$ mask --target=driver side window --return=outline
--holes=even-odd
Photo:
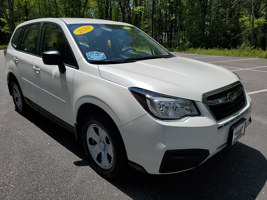
[[[55,24],[49,23],[45,23],[43,26],[41,52],[55,50],[59,51],[63,58],[63,62],[66,64],[72,65],[73,66],[77,66],[77,64],[75,58],[69,45],[62,29]]]

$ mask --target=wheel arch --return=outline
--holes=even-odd
[[[19,84],[19,83],[15,75],[11,72],[10,71],[7,75],[7,82],[8,86],[9,94],[12,95],[12,91],[11,86],[12,81],[14,81]]]
[[[114,121],[118,121],[113,119],[115,118],[113,117],[111,117],[109,113],[104,110],[104,109],[97,105],[92,103],[83,103],[83,104],[79,106],[76,117],[76,137],[78,141],[81,141],[82,137],[82,125],[84,121],[85,118],[89,116],[94,117],[94,116],[99,118],[99,117],[103,118],[107,121],[112,124],[117,131],[122,144],[126,154],[127,156],[127,153],[121,133],[118,127],[118,124]]]

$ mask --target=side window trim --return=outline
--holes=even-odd
[[[43,39],[44,35],[44,25],[47,24],[51,24],[56,26],[61,30],[64,35],[64,37],[68,46],[70,47],[70,49],[72,56],[73,57],[75,61],[75,65],[70,64],[68,63],[64,63],[65,66],[70,67],[75,69],[79,69],[77,61],[75,56],[71,48],[69,43],[63,30],[61,26],[56,23],[52,22],[49,22],[45,21],[47,22],[42,22],[40,32],[39,49],[38,53],[39,53],[41,57],[42,53],[43,45],[44,37]]]

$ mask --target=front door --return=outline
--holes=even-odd
[[[76,70],[75,65],[77,66],[75,59],[67,41],[63,31],[59,26],[53,23],[44,23],[41,36],[41,52],[55,50],[59,51],[63,58],[66,69],[66,73],[60,73],[57,65],[45,65],[43,62],[41,57],[37,58],[36,64],[40,70],[37,81],[40,88],[37,95],[40,101],[39,105],[46,110],[57,117],[73,126],[74,121],[73,117],[72,100],[73,77]]]

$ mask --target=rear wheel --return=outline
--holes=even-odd
[[[84,122],[82,130],[82,138],[84,149],[90,165],[97,173],[106,178],[117,178],[122,175],[125,171],[127,166],[127,162],[125,150],[123,145],[122,140],[117,129],[115,125],[105,119],[90,118],[89,116]]]
[[[18,83],[14,81],[14,82],[11,83],[11,85],[12,97],[14,102],[15,108],[19,113],[23,113],[26,109],[26,104],[24,100],[24,98],[19,85]]]

